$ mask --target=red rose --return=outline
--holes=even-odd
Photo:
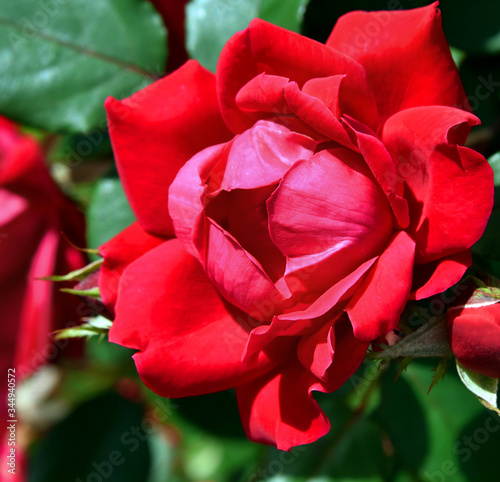
[[[286,448],[314,441],[329,430],[329,422],[312,397],[312,391],[332,392],[342,385],[361,364],[370,341],[393,330],[408,299],[419,299],[441,292],[459,280],[470,263],[469,247],[481,236],[492,207],[493,186],[491,169],[482,156],[462,146],[472,125],[479,121],[470,113],[457,107],[468,104],[441,28],[439,11],[434,6],[399,12],[353,12],[340,19],[325,45],[256,19],[246,30],[235,35],[223,49],[215,76],[193,61],[125,101],[107,100],[111,136],[121,178],[138,221],[100,249],[105,259],[100,281],[103,299],[116,314],[109,340],[139,350],[134,357],[141,378],[154,391],[166,397],[190,396],[235,387],[243,424],[250,439]]]
[[[61,232],[76,243],[84,244],[83,217],[63,195],[51,178],[44,164],[41,151],[37,143],[27,136],[21,134],[15,126],[7,120],[0,118],[0,256],[2,262],[0,268],[0,303],[2,310],[1,337],[0,337],[3,373],[7,373],[7,368],[15,368],[17,381],[33,372],[48,359],[57,355],[58,347],[51,345],[50,334],[56,329],[78,320],[76,311],[77,299],[59,291],[60,287],[36,278],[65,273],[85,266],[85,259],[81,252],[69,245],[61,236]]]
[[[449,341],[454,355],[465,368],[492,378],[500,378],[500,304],[494,300],[471,299],[463,304],[450,308],[447,312]]]

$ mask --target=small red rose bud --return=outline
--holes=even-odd
[[[449,340],[454,354],[458,361],[466,368],[492,378],[500,378],[500,300],[498,288],[490,288],[484,287],[472,291],[465,303],[455,306],[448,310],[447,315]]]

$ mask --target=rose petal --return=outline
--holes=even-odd
[[[364,263],[353,272],[346,276],[311,303],[307,304],[305,308],[301,307],[296,307],[281,315],[274,317],[271,324],[256,327],[250,334],[245,352],[245,359],[257,351],[262,349],[277,337],[286,337],[310,334],[325,322],[323,314],[332,318],[344,308],[345,300],[359,284],[365,274],[373,265],[378,258],[374,258]],[[335,310],[333,314],[328,312],[333,309]],[[335,309],[337,304],[341,304],[339,308]]]
[[[184,251],[179,240],[170,240],[153,249],[132,263],[123,274],[123,279],[133,279],[134,283],[121,283],[116,308],[116,318],[110,331],[110,341],[139,350],[134,357],[141,379],[155,392],[167,397],[180,397],[197,395],[226,389],[259,375],[272,367],[270,360],[263,352],[250,371],[240,362],[248,335],[248,329],[244,327],[248,316],[224,302],[206,276],[198,261]]]
[[[405,196],[409,202],[411,224],[408,231],[417,243],[416,260],[418,264],[427,263],[471,247],[481,236],[486,226],[493,205],[493,194],[492,169],[482,155],[456,144],[464,143],[471,126],[477,124],[477,119],[471,114],[449,107],[431,106],[408,109],[395,114],[387,121],[383,133],[383,141],[398,166],[398,171],[405,183]]]
[[[27,277],[28,281],[23,301],[23,307],[19,321],[19,333],[23,334],[17,346],[15,366],[28,366],[33,358],[35,353],[40,347],[44,347],[49,341],[50,334],[53,328],[52,323],[53,313],[51,303],[53,287],[52,283],[35,279],[52,274],[55,266],[60,235],[56,230],[49,229],[44,234],[39,243],[38,248],[33,257],[30,269]],[[38,366],[32,366],[29,372],[34,371]]]
[[[206,271],[208,276],[215,285],[220,293],[230,302],[255,318],[263,321],[271,318],[284,304],[291,294],[280,292],[255,258],[245,251],[233,237],[210,219],[207,219],[207,244]]]
[[[363,125],[353,119],[348,119],[347,123],[351,129],[351,131],[357,140],[357,146],[360,152],[374,177],[386,195],[394,214],[400,228],[404,229],[408,227],[409,223],[409,211],[408,204],[404,197],[404,185],[403,180],[397,169],[397,165],[381,141]]]
[[[268,218],[266,206],[266,201],[275,189],[276,185],[249,190],[237,189],[230,192],[223,191],[207,205],[206,215],[216,222],[220,226],[224,226],[224,229],[236,239],[243,249],[253,256],[260,264],[268,276],[275,282],[284,275],[286,259],[271,240],[268,228]]]
[[[398,111],[412,107],[427,105],[445,105],[470,109],[468,102],[441,26],[441,16],[436,2],[426,7],[401,11],[364,12],[358,11],[348,13],[338,20],[326,44],[356,60],[365,68],[372,88],[377,93],[376,97],[381,127],[385,120]]]
[[[326,374],[333,361],[334,356],[335,336],[334,327],[335,319],[322,327],[316,332],[301,338],[297,349],[298,359],[304,367],[316,377],[324,381],[326,378]]]
[[[333,360],[326,373],[326,380],[323,384],[326,392],[333,392],[340,388],[356,371],[364,360],[370,342],[366,341],[361,341],[354,336],[353,329],[348,317],[345,313],[335,322],[334,329],[334,341],[335,339]]]
[[[340,109],[339,100],[339,91],[341,83],[345,76],[341,75],[337,75],[319,79],[312,79],[306,82],[301,90],[296,82],[289,83],[284,89],[284,93],[289,109],[293,113],[307,125],[326,137],[326,139],[333,140],[344,146],[351,148],[356,149],[348,135],[345,128],[339,119]],[[333,99],[333,90],[337,95],[337,99]]]
[[[242,422],[248,437],[253,441],[277,446],[281,450],[288,450],[294,446],[311,443],[326,434],[330,428],[330,423],[311,395],[312,390],[323,390],[315,377],[310,374],[295,360],[291,359],[282,364],[269,374],[237,387],[236,392]]]
[[[180,169],[169,190],[168,208],[173,222],[175,234],[190,254],[202,261],[205,257],[205,204],[208,187],[206,182],[212,171],[219,162],[224,163],[230,148],[230,142],[209,147],[201,151],[194,156]],[[218,191],[220,182],[215,186]]]
[[[250,79],[236,94],[235,102],[239,109],[246,112],[254,112],[271,113],[275,115],[286,115],[290,114],[283,90],[289,82],[288,78],[280,76],[267,74],[263,72]]]
[[[130,204],[139,222],[145,230],[154,235],[165,236],[173,236],[173,231],[168,211],[168,189],[178,171],[190,157],[206,147],[226,141],[231,137],[220,116],[216,99],[214,75],[194,61],[190,61],[178,70],[128,98],[120,102],[108,97],[106,103],[111,139],[120,176]]]
[[[239,90],[252,79],[262,73],[284,77],[296,82],[300,89],[309,79],[339,75],[347,75],[343,83],[342,110],[369,125],[376,123],[377,116],[373,92],[367,84],[364,70],[356,61],[320,43],[258,19],[254,19],[246,30],[236,34],[228,41],[221,54],[217,67],[217,88],[221,110],[224,119],[233,132],[242,132],[253,124],[253,120],[238,108],[235,100]]]
[[[470,251],[466,250],[427,264],[414,266],[414,281],[411,294],[409,299],[416,300],[420,300],[443,292],[455,284],[461,279],[468,267],[472,266],[472,257]]]
[[[99,248],[99,253],[105,259],[100,271],[99,282],[99,289],[102,300],[108,309],[113,313],[118,291],[118,287],[124,271],[132,262],[150,250],[162,243],[164,239],[149,234],[143,230],[139,223],[135,222]]]
[[[307,286],[333,284],[367,260],[381,252],[392,232],[393,221],[389,206],[383,193],[371,176],[360,156],[345,148],[319,151],[310,161],[296,164],[285,176],[279,187],[268,201],[269,227],[271,238],[279,249],[288,257],[286,275],[299,271],[306,266],[311,269],[311,260],[316,269],[314,277],[309,277]]]
[[[406,232],[400,231],[393,239],[365,279],[362,285],[349,303],[346,310],[352,323],[355,337],[360,340],[370,341],[389,332],[397,326],[401,314],[407,302],[411,287],[413,267],[415,243]]]
[[[492,378],[500,378],[500,304],[496,304],[475,308],[466,308],[462,310],[457,308],[447,311],[449,338],[453,353],[456,357],[466,368]]]
[[[279,181],[292,165],[302,160],[308,160],[313,154],[318,144],[309,137],[291,131],[285,127],[269,121],[258,121],[253,127],[235,138],[231,145],[228,155],[223,178],[220,188],[227,191],[235,189],[252,189],[273,184]]]

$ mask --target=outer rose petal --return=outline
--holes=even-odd
[[[353,326],[355,337],[360,340],[369,341],[386,334],[397,326],[401,314],[406,304],[411,288],[415,244],[405,231],[400,231],[393,239],[348,305],[346,309]]]
[[[286,361],[269,374],[237,387],[236,391],[242,422],[248,437],[254,441],[267,444],[276,445],[278,449],[288,450],[297,445],[305,444],[313,442],[327,433],[330,428],[330,423],[311,395],[312,390],[323,390],[315,377],[307,372],[298,361],[291,359]]]
[[[99,248],[99,253],[105,259],[100,271],[99,282],[99,286],[101,298],[108,309],[113,312],[118,292],[118,288],[123,272],[129,264],[147,252],[162,243],[164,239],[150,235],[142,229],[139,223],[135,222]]]
[[[133,279],[133,283],[121,282],[115,310],[117,315],[110,331],[110,341],[139,350],[134,356],[139,374],[146,385],[164,397],[185,397],[227,389],[261,374],[274,366],[264,353],[260,353],[260,358],[249,371],[241,362],[242,356],[249,330],[243,328],[249,317],[224,302],[211,283],[197,260],[185,252],[179,240],[170,240],[153,249],[132,263],[123,273],[122,280]]]
[[[298,357],[303,366],[310,371],[313,375],[322,380],[325,380],[327,371],[331,365],[334,357],[335,337],[334,326],[335,320],[326,324],[317,331],[307,336],[302,337],[297,348]]]
[[[327,41],[327,45],[344,53],[361,63],[366,70],[370,82],[376,96],[381,126],[388,117],[401,110],[416,106],[431,105],[444,105],[470,109],[455,65],[441,27],[441,16],[436,2],[426,7],[402,11],[362,12],[350,12],[339,19]]]
[[[347,315],[345,313],[335,322],[334,329],[335,336],[334,355],[333,360],[326,373],[326,380],[323,384],[326,392],[332,392],[340,388],[357,370],[363,361],[370,342],[366,341],[361,341],[354,336],[353,329]]]
[[[469,369],[492,378],[500,378],[500,304],[496,303],[488,306],[473,307],[460,309],[460,307],[449,309],[447,313],[449,338],[452,350],[459,362]]]
[[[469,249],[431,263],[415,266],[414,271],[414,283],[410,299],[419,300],[441,293],[460,281],[465,272],[472,264],[472,257]]]
[[[105,104],[108,115],[110,134],[120,176],[131,206],[139,222],[145,230],[152,234],[162,236],[173,236],[173,230],[168,209],[168,188],[178,171],[188,159],[205,147],[228,140],[230,135],[220,116],[215,93],[215,82],[214,75],[194,61],[190,61],[178,70],[128,98],[120,102],[108,97]]]
[[[383,132],[383,140],[398,165],[398,172],[405,182],[405,196],[409,202],[410,214],[410,224],[408,231],[417,242],[416,259],[417,264],[427,263],[471,247],[481,236],[486,226],[493,204],[493,171],[481,154],[456,144],[463,144],[472,125],[477,124],[477,118],[463,111],[449,107],[431,106],[408,109],[395,114],[386,122]]]
[[[238,109],[236,102],[237,93],[245,84],[262,73],[284,77],[296,82],[300,89],[309,79],[338,75],[346,75],[346,79],[342,83],[341,107],[344,111],[369,125],[376,123],[377,115],[373,92],[367,83],[366,75],[361,65],[347,56],[320,43],[276,26],[259,19],[253,19],[247,29],[234,35],[227,43],[221,54],[217,68],[217,90],[223,118],[234,133],[241,132],[251,126],[254,121]]]

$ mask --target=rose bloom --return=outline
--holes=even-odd
[[[325,45],[257,19],[230,39],[222,52],[215,76],[193,61],[124,101],[107,99],[110,132],[121,179],[138,221],[100,248],[105,261],[99,278],[103,300],[116,313],[109,340],[138,350],[134,357],[141,378],[152,390],[165,397],[186,397],[235,387],[242,421],[249,439],[286,449],[313,441],[328,432],[330,423],[313,398],[312,391],[333,392],[359,368],[370,342],[395,328],[406,302],[440,293],[458,281],[471,262],[469,247],[481,237],[492,207],[493,189],[492,172],[484,157],[462,146],[477,118],[472,115],[441,27],[440,12],[433,6],[401,12],[353,12],[341,17]]]
[[[2,317],[0,342],[2,372],[6,378],[8,369],[13,369],[16,383],[59,354],[64,344],[55,344],[50,334],[56,329],[78,321],[77,306],[79,302],[75,297],[58,291],[60,287],[37,278],[68,272],[85,266],[85,256],[61,237],[61,231],[75,243],[84,244],[84,229],[83,216],[64,196],[51,178],[45,165],[40,147],[33,139],[20,133],[17,127],[6,119],[0,117],[0,302]],[[7,380],[2,385],[2,413],[7,417],[6,399],[7,395]]]
[[[449,341],[453,352],[458,361],[466,368],[473,371],[492,378],[500,378],[500,303],[493,300],[488,301],[471,300],[457,306],[452,307],[447,312]]]

